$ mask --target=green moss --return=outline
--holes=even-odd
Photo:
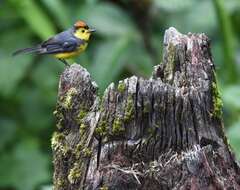
[[[74,150],[74,153],[77,159],[81,158],[81,160],[84,156],[85,158],[87,157],[91,157],[92,153],[92,150],[89,148],[85,147],[85,144],[82,142],[80,142]]]
[[[83,144],[81,143],[79,143],[74,150],[74,153],[77,159],[79,159],[83,148]]]
[[[214,117],[221,118],[222,116],[222,107],[223,105],[222,100],[220,96],[219,90],[218,90],[216,82],[214,82],[212,83],[212,87],[213,103],[213,113],[212,113]]]
[[[127,101],[127,103],[124,115],[124,121],[127,122],[128,122],[134,118],[134,105],[133,98],[130,96],[128,96]]]
[[[150,112],[150,106],[148,104],[144,104],[144,106],[143,113],[146,114]]]
[[[173,76],[173,74],[175,66],[175,48],[173,44],[171,42],[168,47],[168,54],[166,67],[164,71],[166,76],[167,76],[167,80],[172,80]]]
[[[56,110],[54,110],[53,113],[54,116],[57,116],[58,115],[58,111]]]
[[[65,186],[65,179],[59,178],[58,178],[54,180],[55,184],[54,182],[54,190],[58,190],[64,188]]]
[[[86,111],[84,110],[86,109],[81,109],[79,112],[78,116],[77,117],[78,122],[81,123],[82,119],[86,116],[88,112]]]
[[[74,88],[70,88],[67,92],[65,96],[65,98],[62,103],[63,107],[67,109],[70,109],[72,105],[72,100],[73,96],[77,94],[77,90]]]
[[[121,93],[125,91],[126,87],[125,83],[122,81],[120,81],[117,88],[120,93],[121,91]]]
[[[59,146],[59,145],[65,138],[63,134],[58,132],[54,132],[52,137],[51,140],[51,145],[52,149],[54,149]]]
[[[112,131],[114,135],[118,135],[125,131],[124,126],[123,128],[123,123],[121,118],[115,118],[113,123],[112,130]]]
[[[56,124],[57,129],[60,129],[58,130],[62,129],[62,124],[63,118],[60,118]]]
[[[81,166],[80,168],[79,164],[75,163],[73,168],[71,169],[70,170],[70,171],[68,175],[68,179],[71,184],[74,184],[81,176]]]
[[[51,146],[53,150],[58,151],[56,150],[62,151],[60,152],[64,155],[66,155],[69,150],[69,148],[65,143],[65,137],[62,133],[56,132],[54,132],[54,133],[51,140]]]
[[[106,122],[105,118],[102,118],[99,123],[98,126],[95,130],[96,133],[101,136],[106,136],[107,132],[107,120]]]
[[[62,122],[64,118],[64,117],[60,109],[58,109],[54,111],[53,114],[55,117],[57,121],[56,126],[58,129],[62,129]]]
[[[87,126],[86,125],[82,123],[80,126],[79,130],[81,138],[83,136],[87,128]]]
[[[76,152],[81,152],[81,151],[83,147],[84,146],[80,143],[79,143],[76,148],[76,150],[75,148]]]
[[[173,67],[174,67],[175,55],[175,48],[173,44],[171,42],[168,47],[168,64],[170,69],[171,67],[171,72]]]
[[[89,148],[85,148],[84,147],[83,152],[84,157],[90,157],[92,153],[92,150]]]
[[[76,122],[80,125],[83,123],[83,119],[85,118],[89,111],[87,111],[89,110],[85,108],[84,105],[79,106],[82,108],[80,109],[78,114],[76,118]]]
[[[104,110],[103,100],[101,100],[100,109],[99,108],[100,112],[104,112],[105,108]]]

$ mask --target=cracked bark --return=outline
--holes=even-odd
[[[52,138],[54,173],[53,181],[55,190],[98,189],[107,190],[141,189],[145,190],[167,189],[240,189],[240,172],[239,167],[231,151],[225,135],[221,112],[221,100],[218,93],[213,62],[210,51],[210,43],[205,34],[191,34],[185,35],[181,34],[173,28],[169,28],[165,33],[164,40],[164,50],[163,63],[156,66],[150,79],[145,79],[134,76],[121,81],[118,85],[110,84],[101,99],[97,94],[97,85],[92,81],[88,72],[79,65],[75,64],[65,70],[60,78],[59,93],[55,114],[57,123],[57,128]]]

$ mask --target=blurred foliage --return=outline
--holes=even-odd
[[[59,76],[64,68],[63,64],[49,56],[44,57],[28,55],[11,58],[11,53],[17,49],[34,45],[56,33],[68,28],[78,19],[83,19],[91,26],[97,29],[86,52],[75,60],[88,69],[102,92],[110,82],[119,80],[131,75],[148,77],[152,71],[152,66],[161,62],[161,55],[164,30],[171,26],[175,27],[181,32],[186,33],[191,32],[206,33],[212,41],[212,51],[216,66],[220,88],[224,103],[224,118],[229,138],[238,158],[240,158],[240,88],[239,81],[240,49],[239,45],[240,37],[240,0],[187,0],[183,1],[179,0],[83,0],[79,1],[73,0],[66,1],[60,0],[0,0],[0,109],[0,189],[18,190],[51,189],[51,177],[52,173],[50,139],[55,126],[52,113],[55,108]]]

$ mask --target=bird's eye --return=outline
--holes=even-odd
[[[82,33],[86,32],[84,31],[86,30],[82,30]]]

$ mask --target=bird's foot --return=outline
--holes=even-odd
[[[64,63],[65,66],[70,67],[70,64],[64,59],[58,59],[63,63]]]

